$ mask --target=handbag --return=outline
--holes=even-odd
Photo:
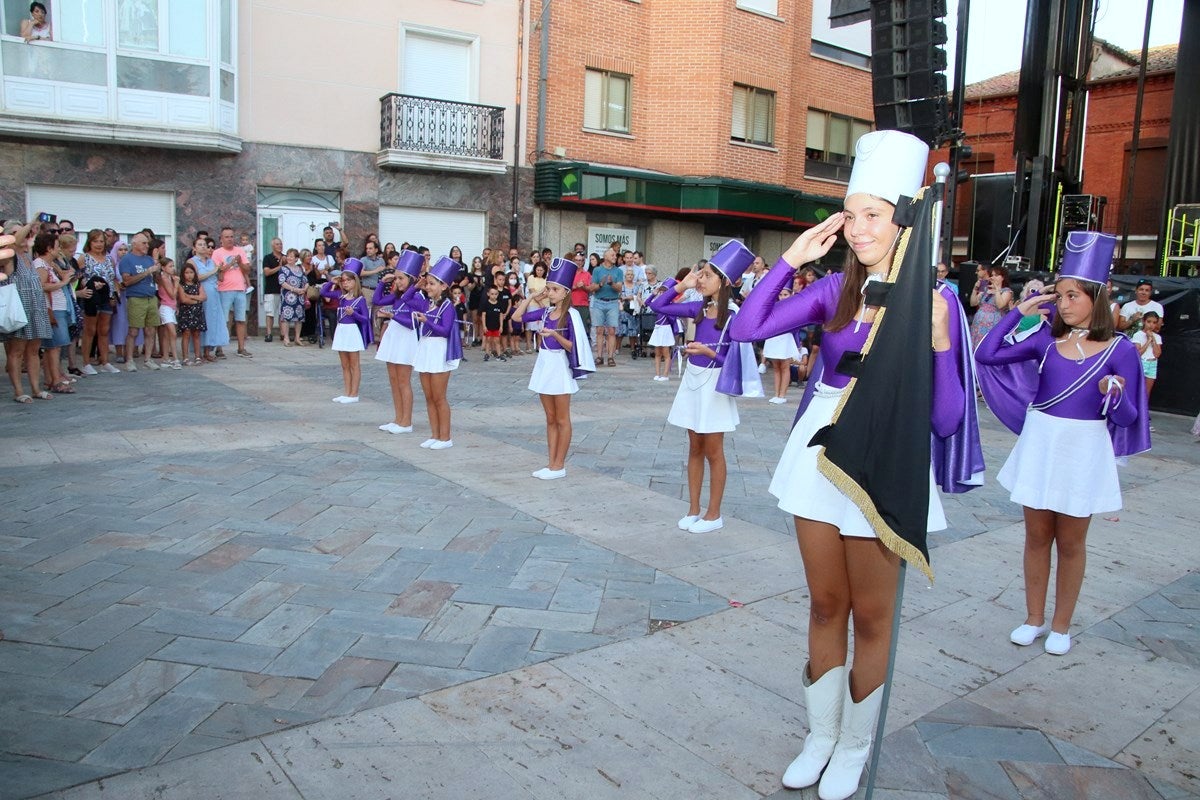
[[[28,319],[19,295],[16,286],[10,283],[0,284],[0,332],[10,333],[25,327],[28,323]]]

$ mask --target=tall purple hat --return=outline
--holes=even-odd
[[[438,261],[430,267],[429,274],[446,284],[450,285],[458,276],[461,266],[458,262],[446,256],[438,258]]]
[[[548,283],[553,283],[570,290],[572,287],[577,270],[577,266],[573,260],[557,257],[552,259],[550,269],[546,279]]]
[[[738,240],[730,240],[714,253],[709,261],[709,265],[722,274],[732,284],[737,282],[745,271],[755,259],[755,255]]]
[[[361,279],[361,275],[363,268],[363,264],[359,259],[351,257],[344,262],[342,268],[342,274],[349,273],[353,274]]]
[[[419,277],[424,264],[424,257],[420,252],[411,250],[404,250],[399,255],[399,260],[396,268],[397,272],[406,274],[415,281]]]
[[[1067,233],[1062,266],[1059,274],[1059,278],[1069,278],[1101,284],[1106,283],[1110,273],[1113,255],[1117,242],[1117,236],[1091,231],[1072,231]]]

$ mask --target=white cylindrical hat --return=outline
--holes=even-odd
[[[846,198],[859,192],[881,197],[896,206],[900,196],[913,197],[923,184],[929,153],[928,145],[912,135],[894,130],[868,132],[858,140],[855,149],[855,160],[846,193]]]

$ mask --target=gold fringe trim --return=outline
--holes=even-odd
[[[906,561],[918,567],[933,584],[934,576],[931,566],[920,550],[893,531],[878,513],[872,501],[865,491],[842,470],[827,458],[823,447],[818,457],[818,470],[857,506],[881,541],[894,553]],[[912,228],[905,228],[902,233],[888,275],[888,282],[895,284],[911,237]],[[862,351],[864,356],[869,353],[887,308],[883,306],[878,309]],[[852,378],[842,395],[830,423],[836,424],[857,382],[857,378]],[[917,203],[923,196],[928,188],[923,186],[912,201]]]

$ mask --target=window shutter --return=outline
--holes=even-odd
[[[772,132],[773,102],[773,95],[768,92],[756,92],[751,95],[754,101],[753,110],[753,124],[752,141],[764,144],[771,144],[773,139]]]
[[[862,136],[871,131],[871,126],[864,122],[854,120],[851,124],[851,152],[853,152],[858,141]]]
[[[829,121],[829,139],[828,150],[831,155],[847,156],[849,152],[850,119],[833,116]]]
[[[628,97],[630,80],[626,77],[609,75],[608,82],[606,128],[610,130],[625,132],[629,132],[629,116]]]
[[[602,111],[604,74],[595,70],[585,70],[584,117],[583,126],[587,128],[599,130],[603,129],[603,116]]]
[[[826,115],[819,111],[809,109],[807,119],[806,148],[824,153],[826,145]]]
[[[470,87],[470,44],[464,41],[412,33],[405,35],[404,56],[403,94],[459,102],[472,102]]]
[[[733,95],[731,138],[741,140],[748,140],[747,123],[747,117],[748,91],[745,87],[734,86]]]

